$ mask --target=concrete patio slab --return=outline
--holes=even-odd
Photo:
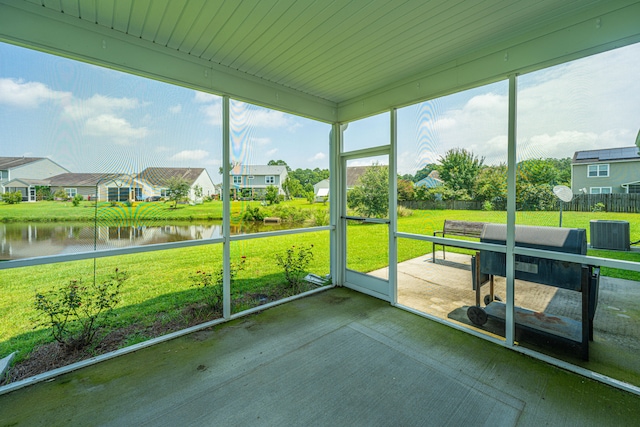
[[[640,397],[553,367],[547,364],[394,307],[382,301],[341,287],[282,305],[260,313],[132,353],[0,396],[0,425],[54,426],[59,425],[347,425],[351,426],[422,425],[633,425],[640,417]]]

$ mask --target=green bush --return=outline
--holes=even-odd
[[[305,195],[306,199],[309,204],[313,204],[315,200],[315,193],[312,191],[308,191],[310,192],[306,192]]]
[[[329,225],[330,219],[329,210],[327,209],[321,208],[317,208],[314,213],[313,220],[315,226],[324,226]]]
[[[216,312],[222,312],[223,308],[223,290],[224,270],[222,266],[213,273],[209,273],[199,270],[193,275],[190,278],[192,282],[192,286],[196,286],[200,290],[203,300],[210,310]],[[238,273],[244,269],[246,259],[243,255],[240,262],[230,264],[230,282],[232,285]]]
[[[596,213],[597,212],[602,212],[606,211],[606,207],[603,202],[599,202],[595,204],[594,204],[592,208],[592,212]]]
[[[263,221],[265,216],[265,214],[261,211],[259,207],[253,207],[255,208],[248,207],[247,208],[242,214],[242,220],[245,221]]]
[[[292,206],[280,205],[276,205],[272,210],[272,216],[279,217],[284,222],[303,222],[311,216],[311,211],[307,209],[304,209]]]
[[[104,325],[105,321],[119,301],[120,286],[128,277],[126,272],[119,272],[116,267],[114,274],[107,280],[100,284],[93,283],[88,285],[83,284],[82,280],[71,280],[67,285],[41,293],[36,291],[34,307],[40,316],[36,319],[37,325],[51,328],[52,337],[58,342],[64,345],[67,350],[71,351],[83,348],[92,342],[98,330]]]
[[[308,247],[300,247],[297,251],[294,245],[283,254],[276,254],[275,258],[276,264],[284,270],[285,279],[286,283],[284,285],[286,294],[290,295],[294,295],[298,293],[302,290],[302,282],[304,274],[313,258],[313,244]]]
[[[3,202],[7,204],[17,204],[21,202],[22,200],[22,196],[21,192],[17,191],[15,192],[7,192],[3,194],[0,195],[2,199]]]
[[[58,189],[54,194],[53,196],[55,200],[64,200],[64,201],[68,200],[68,198],[67,194],[64,189]]]
[[[486,211],[490,211],[493,210],[493,205],[490,201],[486,200],[488,201],[484,201],[482,205],[482,210]]]
[[[398,205],[397,208],[397,213],[398,217],[408,217],[413,215],[413,210],[410,209],[403,206]]]
[[[83,196],[79,194],[75,194],[77,195],[73,197],[72,202],[73,206],[75,207],[79,206],[81,201],[83,201]]]

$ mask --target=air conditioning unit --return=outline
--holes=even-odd
[[[608,220],[590,220],[590,239],[591,247],[595,249],[604,249],[626,251],[630,251],[630,229],[628,221]]]

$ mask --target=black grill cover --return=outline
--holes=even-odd
[[[515,277],[519,279],[579,291],[581,290],[581,264],[520,255],[516,255]],[[515,226],[515,245],[521,247],[585,255],[587,250],[586,230],[565,228],[530,226]],[[480,254],[480,265],[481,273],[502,276],[506,276],[506,254],[482,250]],[[481,235],[481,242],[505,245],[506,241],[506,225],[500,224],[486,224]]]

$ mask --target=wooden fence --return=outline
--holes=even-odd
[[[635,213],[640,213],[640,194],[576,194],[571,202],[562,202],[564,211],[590,212],[597,209],[608,212]],[[445,209],[456,210],[482,210],[482,203],[475,201],[460,201],[448,200],[446,201],[402,201],[398,202],[399,205],[410,209],[423,210],[441,210]],[[559,203],[555,209],[559,209]]]
[[[568,211],[575,211],[588,212],[598,208],[603,211],[609,212],[636,213],[640,213],[640,194],[579,194],[574,196],[571,202],[563,202],[563,210]],[[601,204],[604,206],[598,207],[597,204]]]

